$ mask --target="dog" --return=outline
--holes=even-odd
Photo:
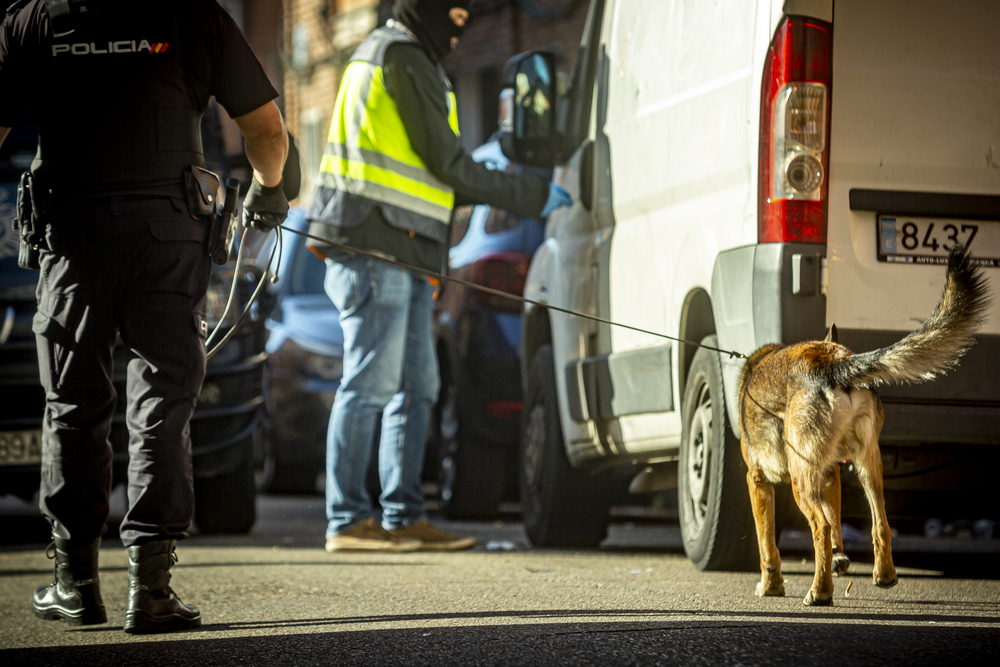
[[[851,459],[871,510],[874,551],[873,585],[888,589],[898,582],[891,555],[891,536],[884,507],[881,457],[878,442],[884,419],[882,404],[873,387],[888,383],[924,382],[954,367],[974,341],[974,334],[984,324],[990,300],[982,270],[972,265],[967,248],[957,243],[949,252],[945,290],[933,313],[918,329],[889,347],[856,355],[836,341],[835,326],[824,341],[805,342],[787,346],[772,344],[761,347],[748,358],[739,378],[741,450],[748,469],[747,478],[760,555],[761,579],[756,588],[756,596],[782,596],[784,589],[774,525],[774,483],[790,481],[795,501],[809,522],[815,553],[815,577],[803,601],[805,605],[832,605],[833,594],[832,573],[845,574],[851,562],[844,553],[840,527],[840,462]]]

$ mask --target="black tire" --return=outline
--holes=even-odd
[[[518,470],[523,520],[528,537],[533,545],[541,547],[591,548],[599,545],[606,536],[613,490],[610,469],[594,474],[573,468],[566,455],[558,407],[552,346],[544,346],[537,351],[529,369]]]
[[[746,477],[747,469],[742,457],[739,443],[732,433],[727,416],[719,353],[700,347],[694,357],[687,379],[682,408],[682,434],[678,476],[678,508],[684,548],[691,561],[700,570],[755,571],[759,566],[759,557]],[[717,347],[716,336],[709,336],[702,341],[705,345]]]
[[[273,494],[315,494],[318,469],[314,468],[296,467],[284,465],[281,460],[271,437],[267,437],[263,447],[263,460],[261,466],[259,487],[262,492]]]
[[[256,491],[252,457],[248,455],[245,459],[234,471],[208,478],[195,479],[195,521],[200,531],[206,534],[241,534],[249,532],[256,519]]]
[[[441,493],[441,509],[446,516],[453,519],[496,519],[499,515],[499,508],[507,476],[507,468],[501,451],[496,447],[481,444],[468,437],[465,433],[457,386],[443,375],[444,383],[441,394],[441,403],[436,413],[436,422],[439,452],[439,478]]]

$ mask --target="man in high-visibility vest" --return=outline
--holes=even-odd
[[[493,171],[472,160],[459,143],[455,96],[439,62],[456,45],[467,21],[469,0],[396,0],[391,21],[374,31],[355,52],[343,75],[316,190],[309,211],[310,233],[350,247],[372,251],[422,269],[442,272],[447,261],[450,222],[455,205],[487,203],[523,216],[537,217],[571,201],[565,191],[542,180]],[[344,334],[343,376],[332,410],[327,442],[327,551],[360,550],[402,551],[467,549],[475,545],[475,539],[451,536],[426,521],[420,484],[428,419],[440,385],[432,334],[432,287],[423,276],[378,260],[312,242],[311,249],[327,261],[325,290],[339,310]],[[381,523],[364,485],[379,412],[383,412],[379,460]]]

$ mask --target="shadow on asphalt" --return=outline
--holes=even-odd
[[[249,535],[201,535],[195,530],[183,546],[225,546],[272,545],[321,548],[325,522],[322,497],[265,496],[259,506],[259,523]],[[1000,559],[1000,539],[985,541],[948,538],[930,540],[906,534],[901,540],[894,540],[893,560],[896,566],[926,571],[902,575],[909,578],[938,578],[997,579]],[[679,528],[674,521],[626,521],[613,523],[609,529],[609,537],[600,548],[601,552],[684,555]],[[0,509],[0,546],[9,552],[44,548],[51,540],[48,523],[42,518],[33,504],[6,497]],[[477,522],[449,523],[439,517],[432,517],[459,532],[477,537],[480,543],[476,550],[483,550],[501,522]],[[812,560],[812,549],[807,535],[789,538],[783,533],[780,548],[783,561]],[[870,542],[847,542],[845,550],[853,562],[871,564],[873,559]],[[105,547],[115,549],[121,517],[116,515],[113,497],[113,513],[103,540]],[[516,551],[528,550],[526,535],[519,529],[515,535]],[[509,528],[520,525],[514,515],[504,521],[504,538],[510,537]],[[280,525],[287,534],[274,534],[274,525]],[[303,498],[309,507],[303,509]],[[120,506],[124,498],[116,500]]]
[[[225,624],[205,626],[200,632],[153,639],[133,638],[121,643],[8,651],[3,655],[9,665],[155,664],[159,667],[230,664],[379,666],[522,665],[572,664],[581,666],[691,664],[767,664],[771,665],[890,664],[926,665],[977,664],[1000,648],[1000,630],[990,627],[946,627],[933,623],[961,621],[965,617],[926,617],[860,614],[845,624],[808,622],[835,616],[807,612],[792,614],[760,614],[756,619],[735,621],[727,612],[684,612],[669,620],[670,610],[628,613],[626,621],[580,622],[581,617],[622,615],[619,610],[590,611],[556,610],[550,611],[447,615],[424,615],[292,621],[286,624]],[[455,621],[483,621],[482,625],[422,625],[416,628],[315,631],[319,627],[355,623]],[[290,631],[275,635],[217,638],[203,636],[205,631],[235,630]],[[503,619],[565,619],[561,622],[507,622]],[[875,625],[873,621],[897,621],[890,625]],[[983,617],[972,617],[970,621],[982,623]],[[102,629],[120,633],[120,627]],[[100,642],[97,631],[89,637]]]

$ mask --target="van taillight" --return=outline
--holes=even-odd
[[[826,241],[827,221],[831,79],[831,24],[787,16],[780,26],[769,50],[763,78],[758,210],[759,242],[801,241],[822,243]]]
[[[471,268],[470,281],[505,293],[522,296],[531,256],[520,253],[495,253],[478,260]],[[480,303],[494,311],[517,313],[521,311],[521,303],[515,300],[484,292],[476,292],[476,297]]]

